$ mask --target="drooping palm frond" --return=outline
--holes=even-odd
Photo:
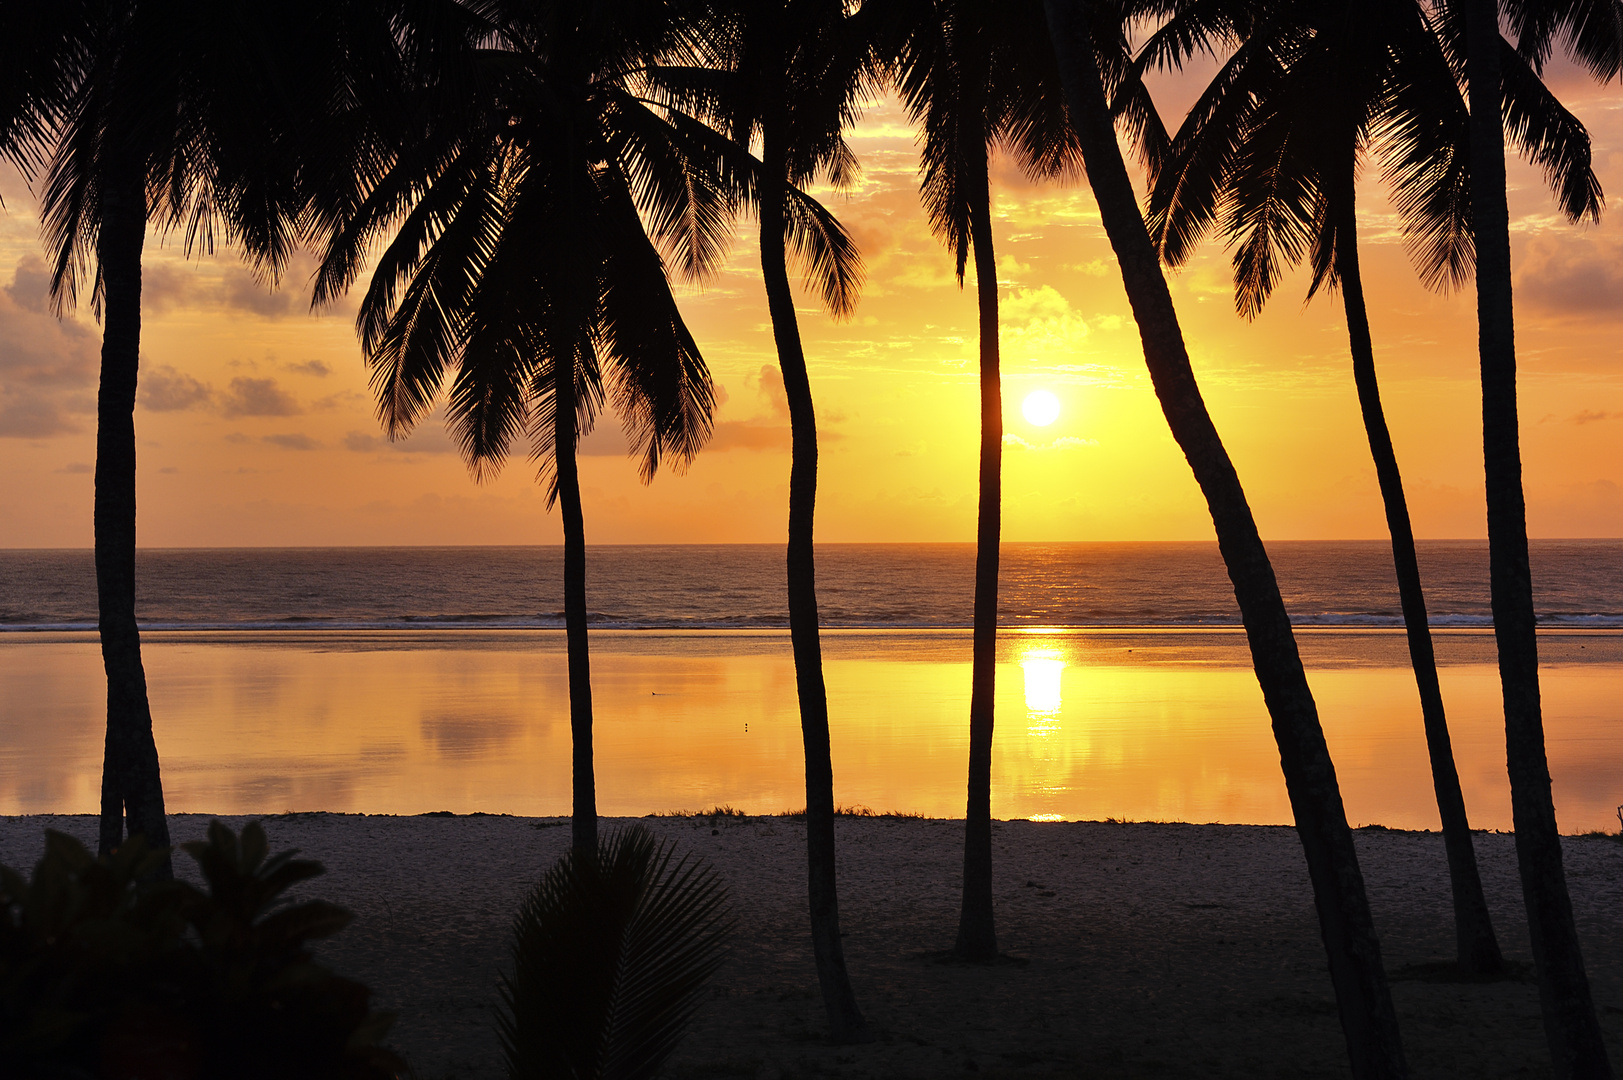
[[[1502,8],[1517,42],[1517,52],[1538,75],[1558,44],[1597,79],[1604,81],[1617,76],[1623,63],[1623,4],[1616,0],[1503,0]]]
[[[1508,42],[1502,42],[1501,74],[1503,90],[1503,110],[1507,140],[1514,142],[1529,161],[1540,167],[1549,186],[1556,192],[1559,206],[1569,219],[1598,221],[1605,202],[1600,183],[1593,170],[1590,140],[1586,127],[1557,100],[1534,71]]]
[[[549,870],[526,898],[514,922],[511,973],[503,975],[497,1026],[513,1080],[639,1080],[654,1077],[682,1038],[686,1024],[699,1005],[705,983],[723,961],[725,937],[731,926],[725,888],[712,868],[687,857],[675,858],[672,849],[643,827],[633,826],[606,837],[595,852],[571,851]]]

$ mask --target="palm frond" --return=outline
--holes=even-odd
[[[643,827],[634,826],[609,835],[594,852],[571,851],[549,870],[526,898],[514,922],[511,974],[503,974],[497,1025],[510,1073],[514,1077],[634,1080],[654,1077],[681,1039],[707,981],[724,959],[724,941],[731,924],[726,908],[726,890],[713,870],[687,857],[680,858]]]
[[[1605,201],[1599,180],[1593,171],[1590,138],[1583,124],[1560,103],[1514,47],[1501,39],[1503,110],[1506,135],[1532,163],[1540,166],[1564,213],[1572,220],[1598,220]]]
[[[605,245],[603,286],[598,323],[601,354],[607,362],[611,384],[611,398],[620,417],[633,455],[640,458],[639,475],[644,483],[651,482],[662,460],[670,459],[679,472],[686,468],[712,433],[715,402],[711,378],[699,350],[678,309],[658,253],[639,224],[628,184],[611,172],[601,177],[605,208],[601,233]]]
[[[803,268],[808,286],[819,293],[825,307],[836,317],[848,317],[855,309],[864,274],[862,258],[848,232],[821,203],[793,185],[785,188],[784,213],[785,239],[789,250]]]
[[[1558,44],[1593,76],[1602,81],[1617,77],[1623,64],[1623,3],[1618,0],[1505,0],[1501,7],[1517,40],[1516,52],[1535,73],[1542,73],[1544,65]]]

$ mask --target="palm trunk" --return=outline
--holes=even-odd
[[[1256,672],[1270,714],[1298,832],[1304,850],[1354,1075],[1362,1080],[1406,1076],[1406,1064],[1352,836],[1347,825],[1335,773],[1278,586],[1239,480],[1210,418],[1193,375],[1172,301],[1141,216],[1110,118],[1080,1],[1044,0],[1070,111],[1082,146],[1085,166],[1139,327],[1148,369],[1166,418],[1206,498],[1248,636]]]
[[[780,122],[764,125],[764,166],[760,197],[760,243],[763,275],[790,415],[792,444],[787,555],[787,586],[790,628],[804,745],[809,907],[815,962],[833,1042],[844,1044],[865,1041],[872,1037],[852,991],[844,956],[838,914],[831,749],[826,691],[822,672],[813,546],[818,451],[814,408],[787,269],[784,235],[783,180],[788,168]]]
[[[145,191],[140,175],[110,177],[102,188],[102,219],[96,252],[104,283],[104,336],[99,393],[94,518],[95,560],[99,610],[98,625],[107,683],[107,723],[101,797],[99,852],[107,856],[128,837],[142,836],[149,847],[167,849],[170,843],[135,610],[136,500],[136,451],[133,413],[138,379],[141,312],[141,263],[146,221]],[[173,876],[167,856],[159,873],[163,878]]]
[[[1520,462],[1509,233],[1501,106],[1500,35],[1495,0],[1468,0],[1466,15],[1471,174],[1483,412],[1483,432],[1492,607],[1505,713],[1507,755],[1518,861],[1546,1032],[1558,1080],[1588,1080],[1612,1075],[1584,968],[1565,879],[1542,728],[1536,635]]]
[[[593,755],[593,717],[588,646],[584,525],[578,476],[575,364],[572,356],[568,364],[559,364],[555,377],[555,468],[564,535],[564,599],[573,762],[572,846],[576,852],[591,853],[597,850],[598,828]]]
[[[978,192],[971,210],[971,237],[975,260],[979,311],[981,429],[978,525],[975,582],[970,736],[962,901],[955,953],[965,959],[985,962],[997,956],[992,880],[990,789],[995,710],[995,676],[1001,513],[1002,412],[997,285],[985,160],[985,139],[979,139]]]
[[[1486,904],[1444,710],[1410,519],[1397,461],[1381,403],[1359,265],[1355,197],[1350,171],[1345,180],[1341,218],[1337,225],[1336,256],[1349,333],[1354,378],[1388,524],[1411,660],[1421,701],[1423,722],[1451,880],[1459,966],[1467,972],[1487,975],[1502,970],[1503,962]]]

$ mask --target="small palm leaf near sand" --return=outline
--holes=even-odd
[[[709,864],[685,856],[673,860],[673,849],[642,826],[634,826],[612,833],[598,845],[594,858],[572,849],[554,865],[528,895],[514,921],[513,972],[502,977],[497,1026],[508,1063],[508,1075],[516,1080],[564,1079],[629,1080],[655,1076],[680,1041],[709,978],[725,958],[725,937],[732,927],[725,886]]]

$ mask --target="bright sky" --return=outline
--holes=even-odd
[[[144,546],[226,546],[558,543],[562,536],[523,457],[487,485],[474,484],[436,419],[398,445],[381,437],[348,305],[317,317],[308,313],[308,260],[273,295],[255,283],[233,251],[185,260],[178,237],[152,236],[147,247],[141,392],[137,409],[140,543]],[[1209,539],[1211,520],[1152,394],[1116,266],[1086,186],[1034,186],[1003,162],[993,168],[1006,424],[1004,537],[1009,540]],[[828,201],[861,243],[869,278],[854,319],[833,323],[803,294],[801,314],[822,438],[817,537],[825,541],[971,541],[975,532],[977,419],[974,278],[960,291],[949,253],[930,236],[919,208],[914,138],[895,104],[880,104],[853,136],[864,170],[860,187]],[[1254,324],[1233,314],[1226,252],[1211,244],[1171,284],[1201,385],[1267,539],[1383,537],[1384,521],[1354,394],[1338,295],[1303,306],[1305,276],[1289,278]],[[1533,170],[1513,164],[1511,195],[1526,492],[1533,536],[1623,536],[1623,227],[1612,210],[1597,228],[1566,225]],[[779,542],[785,534],[789,436],[751,226],[744,225],[727,271],[681,302],[721,391],[716,438],[684,477],[665,472],[643,488],[611,415],[583,445],[582,479],[588,543]],[[0,547],[90,546],[98,328],[86,310],[61,323],[49,314],[34,202],[17,176],[6,175],[0,191]],[[1361,241],[1378,367],[1418,535],[1429,538],[1485,535],[1473,293],[1435,296],[1417,284],[1376,177],[1362,186]],[[1623,94],[1563,71],[1554,88],[1592,131],[1598,172],[1614,200],[1623,192]],[[1059,399],[1059,418],[1041,427],[1022,416],[1023,399],[1041,389]],[[1188,99],[1188,83],[1161,86],[1157,100],[1173,127]]]

